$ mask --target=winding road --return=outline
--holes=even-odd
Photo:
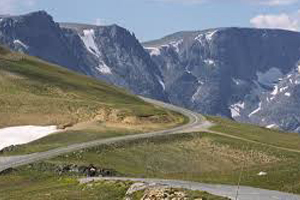
[[[184,115],[189,118],[189,123],[186,124],[179,127],[174,128],[166,130],[158,131],[147,133],[117,137],[97,140],[85,143],[75,144],[65,147],[55,149],[44,152],[35,153],[21,156],[0,157],[0,172],[7,169],[16,167],[32,163],[43,160],[49,159],[64,154],[76,151],[87,148],[103,145],[111,144],[123,141],[129,141],[133,140],[149,138],[166,135],[176,134],[185,132],[195,130],[195,129],[200,130],[200,128],[204,129],[208,129],[212,124],[204,120],[204,117],[199,114],[190,111],[173,105],[150,99],[141,97],[144,101],[171,110],[178,112]]]
[[[131,135],[119,137],[104,139],[78,144],[76,144],[43,152],[19,156],[4,157],[0,157],[0,172],[10,168],[13,168],[39,161],[56,157],[60,155],[76,151],[87,148],[103,145],[111,144],[123,141],[127,141],[150,138],[160,136],[177,134],[198,131],[203,131],[228,137],[235,139],[244,140],[251,142],[256,142],[223,133],[208,130],[214,125],[208,121],[201,115],[183,108],[147,98],[139,97],[147,102],[164,108],[178,112],[189,118],[189,123],[172,129],[141,134]],[[237,186],[219,185],[206,184],[191,182],[171,180],[149,179],[121,178],[114,178],[99,178],[81,179],[80,182],[88,182],[96,180],[123,180],[140,181],[150,183],[155,183],[167,185],[171,187],[176,187],[197,190],[203,190],[216,195],[226,196],[234,199],[237,190]],[[241,186],[239,192],[239,200],[300,200],[300,196],[276,191],[273,191]],[[282,150],[297,151],[295,150],[281,148]],[[276,148],[280,148],[280,147],[273,146]]]

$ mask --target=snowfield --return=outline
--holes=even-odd
[[[11,127],[0,129],[0,150],[4,148],[12,145],[16,145],[25,144],[44,137],[50,134],[59,132],[62,131],[56,128],[58,127],[54,126],[43,126],[45,127],[39,126],[32,126],[28,125],[30,126],[23,126]]]

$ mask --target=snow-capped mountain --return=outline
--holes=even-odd
[[[41,11],[19,16],[9,16],[0,18],[0,43],[4,44],[14,50],[21,51],[30,55],[39,57],[47,61],[55,63],[80,72],[109,82],[127,89],[134,93],[167,101],[163,86],[161,84],[162,77],[158,68],[149,55],[132,33],[123,28],[116,25],[108,26],[96,26],[80,24],[61,24],[55,23],[50,15],[43,11]]]
[[[255,123],[270,128],[280,128],[286,130],[300,132],[300,114],[299,109],[300,97],[297,93],[300,81],[299,77],[300,43],[300,33],[278,30],[270,30],[235,28],[221,28],[195,32],[180,32],[155,41],[144,43],[145,47],[160,68],[165,84],[166,91],[171,102],[178,104],[202,113],[212,115],[219,115],[233,118],[238,121]]]
[[[0,16],[0,42],[12,49],[30,54],[79,72],[83,73],[128,89],[134,93],[170,102],[209,115],[218,115],[232,118],[238,121],[255,123],[268,128],[279,128],[284,130],[300,132],[300,37],[300,33],[280,30],[272,30],[241,28],[221,28],[202,31],[179,32],[155,41],[140,44],[134,34],[117,25],[107,26],[99,26],[70,23],[55,23],[50,15],[45,12],[41,11],[20,16]]]

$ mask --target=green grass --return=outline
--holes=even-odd
[[[123,200],[125,196],[126,192],[133,183],[128,181],[102,181],[83,184],[79,184],[76,176],[58,175],[54,172],[43,169],[37,170],[30,165],[17,169],[19,170],[8,174],[0,176],[0,200],[29,200],[33,199],[38,200],[66,200],[64,199],[80,200],[84,199],[91,200]],[[176,191],[183,191],[189,196],[188,200],[192,200],[198,198],[202,198],[208,200],[226,200],[226,198],[216,196],[200,191],[178,190]],[[132,200],[140,200],[145,191],[140,191],[131,195]]]
[[[211,130],[217,131],[235,136],[241,137],[246,139],[263,143],[280,147],[293,149],[300,150],[300,138],[298,133],[288,133],[270,129],[264,128],[249,124],[239,123],[230,120],[217,117],[208,117],[208,119],[216,124],[216,126],[212,127]]]
[[[49,163],[59,165],[63,163],[83,165],[92,164],[116,170],[120,174],[130,177],[144,177],[174,179],[213,183],[220,183],[237,185],[241,169],[244,168],[241,184],[256,187],[295,193],[300,193],[300,182],[298,177],[300,176],[300,158],[298,153],[286,152],[275,148],[216,135],[205,133],[194,133],[155,138],[150,140],[143,140],[123,143],[102,147],[88,149],[84,151],[69,154],[47,161]],[[257,174],[262,171],[267,172],[268,176],[258,176]]]
[[[58,176],[49,172],[39,172],[39,175],[34,171],[27,170],[16,173],[10,175],[0,176],[0,192],[1,194],[0,199],[3,200],[19,200],[17,199],[29,200],[33,199],[40,200],[52,199],[59,200],[71,199],[74,200],[90,199],[105,200],[109,199],[116,200],[122,200],[124,197],[127,190],[130,186],[130,182],[101,182],[96,184],[90,185],[80,185],[75,177],[62,176]]]
[[[163,109],[145,102],[124,90],[76,73],[55,65],[50,64],[32,57],[20,54],[10,52],[0,46],[0,128],[9,126],[28,125],[56,125],[60,127],[70,126],[85,123],[75,130],[71,130],[61,133],[52,135],[19,148],[20,150],[11,154],[22,153],[30,153],[36,151],[42,151],[74,143],[82,142],[127,134],[138,133],[154,130],[163,129],[176,126],[186,122],[186,118],[180,114]]]
[[[76,123],[76,122],[90,119],[96,115],[95,111],[105,108],[122,109],[124,115],[129,116],[131,115],[136,116],[163,116],[169,114],[164,110],[153,106],[144,102],[138,98],[122,90],[104,83],[70,71],[65,69],[42,62],[40,62],[33,58],[25,56],[18,60],[5,59],[0,57],[0,86],[1,117],[0,126],[15,125],[26,122],[37,123],[53,123],[57,124],[62,123]]]

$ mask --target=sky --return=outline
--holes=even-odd
[[[175,32],[187,30],[200,30],[219,27],[233,27],[279,28],[296,31],[300,31],[300,0],[0,0],[0,14],[9,14],[13,15],[22,14],[39,10],[45,10],[58,22],[76,22],[101,25],[117,24],[126,28],[132,32],[142,41],[146,41],[160,38],[164,36]]]

